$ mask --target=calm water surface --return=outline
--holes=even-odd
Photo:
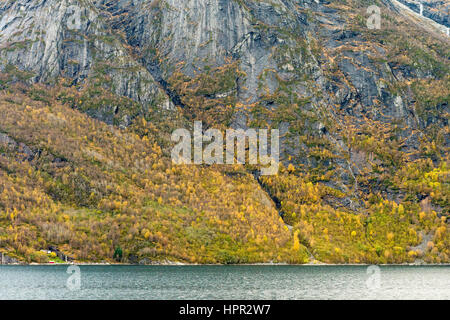
[[[179,299],[193,299],[197,300],[208,299],[450,299],[450,266],[381,266],[378,278],[378,273],[367,272],[367,266],[80,266],[81,285],[79,290],[68,290],[67,281],[71,275],[67,273],[67,266],[0,266],[0,299]]]

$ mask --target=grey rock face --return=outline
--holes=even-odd
[[[424,0],[420,1],[423,5],[423,14],[424,16],[433,20],[438,23],[447,27],[450,27],[450,2],[443,0]],[[398,0],[419,14],[420,12],[420,7],[418,1],[404,0]]]
[[[180,93],[171,87],[170,78],[176,70],[191,78],[208,70],[236,61],[245,76],[236,77],[234,86],[223,91],[203,96],[208,99],[219,99],[231,96],[244,105],[258,103],[276,117],[260,119],[277,126],[284,132],[282,144],[287,154],[300,157],[299,161],[311,166],[318,166],[318,159],[308,158],[308,148],[298,140],[298,134],[310,134],[328,140],[342,157],[352,156],[342,142],[342,138],[329,130],[330,118],[341,119],[350,115],[356,123],[364,118],[387,123],[396,121],[409,130],[423,127],[443,120],[432,117],[425,121],[417,119],[409,93],[390,91],[385,82],[394,82],[421,77],[433,78],[432,72],[419,70],[410,65],[399,65],[389,62],[383,45],[367,40],[367,35],[348,26],[346,12],[324,1],[299,0],[123,0],[117,1],[101,0],[91,1],[61,0],[21,0],[1,2],[0,7],[0,67],[3,71],[10,65],[32,73],[32,81],[50,82],[59,77],[70,78],[74,85],[96,81],[119,95],[128,97],[142,104],[144,109],[151,105],[164,109],[173,109],[174,105],[184,106]],[[104,105],[88,114],[111,124],[116,109],[115,105]],[[237,111],[232,120],[232,127],[245,127],[259,115]],[[292,122],[302,122],[302,131],[291,134]],[[120,122],[124,126],[130,124],[133,116],[125,115]],[[283,118],[287,108],[295,109],[290,119]],[[333,159],[338,167],[348,167],[348,163]],[[406,147],[417,148],[414,136]],[[342,176],[351,176],[346,168]],[[327,116],[322,115],[323,109],[327,109]],[[387,7],[390,1],[382,1]],[[330,106],[339,106],[334,111]]]
[[[3,133],[0,133],[0,146],[4,148],[10,149],[14,149],[17,147],[17,143],[11,138],[7,135]]]
[[[19,143],[7,135],[3,133],[0,132],[0,155],[5,151],[15,153],[21,161],[31,161],[35,158],[36,152],[35,152],[28,147],[28,146],[21,142]]]
[[[279,92],[281,83],[289,82],[288,90],[300,97],[310,98],[313,106],[330,103],[328,92],[330,84],[324,77],[321,56],[313,52],[314,40],[326,40],[325,47],[334,48],[343,45],[354,45],[362,40],[362,36],[345,28],[345,21],[338,11],[316,1],[277,0],[273,1],[190,0],[184,1],[172,0],[158,1],[134,0],[108,1],[104,0],[92,1],[63,0],[59,1],[20,0],[3,2],[0,6],[0,69],[12,65],[32,73],[32,81],[49,82],[58,77],[67,77],[75,84],[96,80],[119,95],[125,96],[145,105],[156,105],[162,108],[173,108],[169,98],[176,104],[182,104],[166,83],[176,68],[190,77],[209,68],[225,65],[229,58],[239,61],[240,68],[247,76],[235,80],[236,84],[234,91],[218,93],[223,96],[234,95],[244,104],[264,100],[264,95]],[[338,58],[338,67],[355,89],[336,87],[333,92],[337,97],[336,103],[346,104],[352,99],[360,103],[351,112],[372,112],[373,101],[377,99],[390,106],[387,111],[390,116],[401,118],[408,117],[406,110],[393,102],[398,99],[378,84],[381,78],[392,77],[389,70],[370,61],[366,53],[348,51]],[[109,116],[114,106],[105,106],[91,115],[111,123]],[[272,109],[279,107],[278,101],[267,101]],[[325,93],[321,99],[317,99],[317,90]]]
[[[148,69],[152,71],[155,78],[168,79],[177,66],[181,66],[182,73],[191,76],[207,67],[216,67],[225,64],[228,56],[240,61],[240,66],[247,76],[245,82],[240,84],[242,89],[237,93],[242,100],[250,98],[253,102],[257,100],[258,78],[265,69],[271,69],[287,73],[292,72],[295,67],[302,64],[300,61],[278,67],[278,62],[273,57],[273,51],[282,45],[287,48],[290,42],[276,28],[302,33],[305,17],[296,15],[293,10],[295,1],[277,1],[267,2],[216,0],[209,1],[201,0],[178,1],[168,0],[166,1],[119,1],[112,5],[107,1],[96,1],[96,6],[102,10],[106,10],[117,18],[116,28],[125,32],[130,45],[139,50]],[[268,85],[274,90],[277,86],[277,82],[268,80]],[[156,59],[163,59],[158,65],[158,71],[154,66]],[[296,56],[291,59],[297,60]]]
[[[94,7],[91,1],[61,0],[63,1],[22,0],[1,2],[0,7],[0,70],[4,70],[9,65],[13,65],[19,69],[32,73],[32,82],[45,82],[52,83],[59,77],[69,78],[73,84],[80,84],[90,81],[107,78],[103,85],[109,88],[116,94],[128,97],[144,105],[157,104],[164,105],[168,99],[147,70],[138,63],[120,41],[116,35],[112,34],[104,17],[99,16],[100,12]]]
[[[20,264],[20,262],[16,259],[9,256],[1,252],[0,253],[0,265],[3,264],[3,265],[14,264]]]

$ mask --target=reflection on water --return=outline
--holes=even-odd
[[[450,299],[450,266],[385,266],[370,269],[366,266],[80,266],[79,275],[73,269],[67,274],[68,266],[0,266],[0,299],[165,299],[169,300],[180,299],[355,299]]]

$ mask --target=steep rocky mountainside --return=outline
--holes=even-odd
[[[109,27],[108,23],[97,16],[101,13],[87,1],[2,1],[0,11],[2,15],[0,41],[2,45],[2,69],[14,67],[29,72],[28,78],[33,82],[53,83],[60,77],[66,78],[71,85],[89,82],[93,86],[107,87],[115,94],[128,97],[140,103],[146,108],[151,105],[157,105],[161,107],[170,108],[171,104],[164,92],[160,90],[150,73],[134,58],[130,54],[126,45]],[[109,123],[113,122],[114,113],[121,115],[117,122],[130,125],[125,114],[116,109],[115,105],[107,103],[89,110],[93,115]]]
[[[403,13],[393,1],[311,0],[97,0],[1,0],[0,7],[0,107],[5,115],[0,122],[0,173],[3,178],[0,188],[0,249],[20,259],[45,260],[38,252],[50,244],[81,260],[110,260],[122,251],[124,261],[181,260],[191,262],[355,262],[400,262],[409,261],[448,262],[450,257],[448,156],[449,74],[449,36]],[[229,128],[280,128],[283,166],[277,176],[259,177],[252,166],[220,166],[178,167],[170,164],[170,133],[174,128],[192,127],[193,120],[202,120],[205,127]],[[426,1],[426,15],[436,22],[448,26],[448,1]],[[367,7],[376,4],[381,10],[381,29],[369,29]]]
[[[400,0],[400,2],[406,5],[415,11],[415,12],[420,13],[420,2],[423,6],[423,12],[422,12],[424,16],[433,20],[438,23],[447,27],[450,27],[450,1],[438,0],[413,1],[411,0]]]

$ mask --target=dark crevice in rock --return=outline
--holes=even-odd
[[[187,107],[186,106],[182,101],[181,97],[175,92],[177,91],[172,90],[166,80],[162,77],[162,73],[159,64],[155,62],[147,62],[144,60],[142,61],[146,68],[152,76],[155,81],[160,84],[161,87],[170,99],[175,106],[179,106],[183,108]]]
[[[279,197],[274,196],[267,187],[263,184],[261,180],[261,176],[259,172],[257,171],[252,171],[252,173],[256,181],[257,181],[261,188],[269,197],[273,202],[274,203],[279,215],[283,220],[284,222],[285,214],[282,210],[281,201],[277,198]]]

